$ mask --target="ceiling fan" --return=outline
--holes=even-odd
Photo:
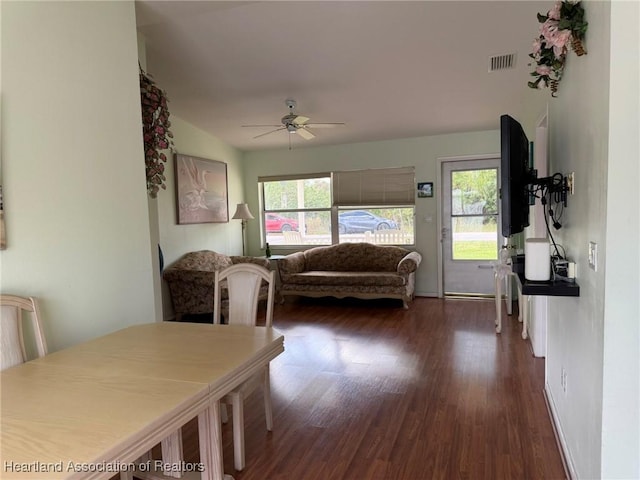
[[[252,138],[256,139],[279,131],[286,130],[289,135],[289,149],[291,149],[291,134],[297,134],[305,140],[311,140],[316,136],[309,128],[327,128],[345,125],[345,123],[340,122],[318,123],[309,123],[310,118],[296,114],[295,111],[297,104],[295,100],[291,99],[286,99],[285,103],[289,110],[288,114],[281,118],[281,124],[251,125],[242,125],[242,127],[278,127],[273,130],[258,135]]]

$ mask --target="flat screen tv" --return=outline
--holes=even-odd
[[[525,227],[529,226],[529,183],[536,178],[529,167],[529,142],[520,123],[505,113],[500,119],[501,143],[501,186],[500,190],[502,221],[502,234],[506,237],[523,231]]]

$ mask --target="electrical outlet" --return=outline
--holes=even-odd
[[[572,172],[566,176],[566,178],[568,193],[572,195],[575,193],[575,174],[576,173]]]
[[[588,258],[589,266],[592,270],[597,271],[597,264],[598,258],[597,247],[597,243],[595,242],[590,241],[589,243]]]

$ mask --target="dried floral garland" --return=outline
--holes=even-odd
[[[155,199],[160,188],[166,189],[164,172],[167,156],[161,151],[168,149],[173,150],[173,135],[169,129],[171,125],[169,118],[170,114],[167,105],[168,99],[165,91],[158,87],[149,75],[140,68],[140,88],[142,115],[144,151],[145,158],[147,189],[150,197]]]
[[[569,44],[578,56],[586,54],[583,43],[588,24],[584,19],[585,13],[580,1],[560,0],[555,3],[553,8],[547,12],[547,15],[537,14],[540,25],[539,37],[533,43],[533,52],[529,55],[535,62],[535,70],[530,74],[537,78],[532,82],[528,82],[528,86],[535,89],[550,88],[555,98],[559,83],[563,74]]]

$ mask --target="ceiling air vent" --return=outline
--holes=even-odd
[[[516,53],[511,53],[509,54],[499,55],[493,56],[489,58],[489,72],[492,72],[501,70],[510,69],[515,67]]]

